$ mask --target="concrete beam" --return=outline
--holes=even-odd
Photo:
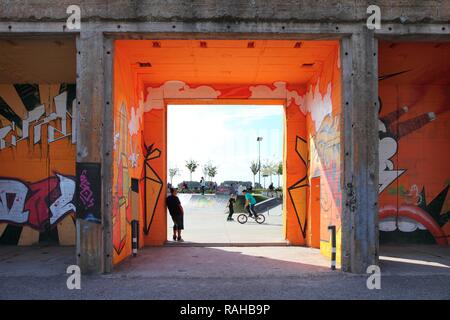
[[[78,123],[77,138],[77,164],[88,163],[102,163],[102,129],[104,117],[104,65],[103,42],[103,33],[87,32],[81,34],[77,39],[77,92],[78,114],[77,125]],[[95,273],[102,272],[104,268],[103,243],[103,228],[102,224],[81,219],[78,215],[77,220],[77,263],[80,267],[83,273]]]
[[[409,23],[432,22],[444,22],[450,20],[450,5],[448,1],[430,0],[410,0],[406,1],[378,0],[278,0],[271,1],[261,0],[208,1],[204,0],[187,1],[179,0],[146,0],[132,1],[112,0],[108,1],[96,0],[78,0],[83,21],[139,21],[152,22],[156,21],[235,22],[259,21],[260,23],[280,21],[303,22],[344,22],[353,21],[363,22],[367,17],[366,8],[374,3],[380,7],[383,21],[394,22],[402,20]],[[71,0],[63,0],[57,1],[57,6],[54,0],[30,1],[10,0],[0,2],[0,21],[63,21],[67,18],[66,8],[75,3]]]
[[[377,264],[378,256],[378,145],[378,101],[377,42],[372,32],[362,27],[360,32],[353,34],[351,38],[342,40],[343,86],[344,134],[342,140],[344,149],[343,198],[344,207],[342,215],[342,224],[343,228],[342,237],[342,270],[357,273],[364,273],[369,265]]]
[[[104,272],[108,273],[112,271],[113,267],[112,256],[113,258],[113,224],[112,220],[113,198],[113,193],[112,189],[113,181],[113,164],[114,134],[114,103],[113,99],[114,77],[113,65],[114,55],[114,41],[110,38],[104,38],[104,66],[105,70],[104,83],[104,90],[105,94],[103,123],[102,150],[102,210],[103,238]]]

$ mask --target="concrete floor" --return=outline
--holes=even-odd
[[[283,238],[282,210],[281,206],[276,207],[268,212],[264,213],[266,220],[264,224],[259,224],[252,219],[248,219],[248,223],[242,224],[237,222],[238,213],[233,216],[235,220],[230,222],[226,221],[225,206],[226,198],[219,200],[212,195],[208,195],[203,198],[196,196],[204,201],[189,201],[190,195],[183,194],[179,196],[185,211],[183,237],[186,244],[221,244],[225,245],[236,244],[274,244],[272,245],[286,244]],[[169,214],[168,217],[168,241],[173,243],[172,236],[172,229],[173,223]]]
[[[68,290],[66,286],[67,274],[65,273],[67,266],[75,262],[74,247],[0,247],[0,299],[450,299],[450,247],[418,246],[382,247],[380,263],[382,273],[380,290],[368,290],[366,286],[367,275],[354,275],[328,269],[329,262],[314,249],[298,247],[206,247],[168,246],[141,250],[138,257],[129,259],[115,269],[114,273],[105,275],[81,276],[81,290]]]

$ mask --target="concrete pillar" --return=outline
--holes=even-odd
[[[102,198],[101,193],[101,181],[100,188],[94,188],[95,183],[99,182],[97,176],[90,173],[86,176],[93,193],[92,197],[96,203],[95,207],[85,210],[81,210],[80,187],[81,182],[80,175],[80,170],[91,167],[101,171],[102,157],[102,133],[104,110],[104,67],[103,36],[101,32],[82,31],[77,39],[77,97],[78,109],[77,156],[77,219],[76,223],[77,231],[77,262],[83,273],[96,273],[104,271],[103,231],[102,218],[100,210]],[[95,216],[100,217],[100,221],[95,221],[84,214],[90,213],[90,209]]]
[[[343,87],[342,85],[344,132],[342,140],[343,145],[344,173],[342,190],[343,194],[342,233],[342,271],[357,273],[365,273],[368,266],[378,263],[378,157],[378,117],[377,42],[371,31],[364,26],[350,37],[342,39],[341,56],[343,71]]]

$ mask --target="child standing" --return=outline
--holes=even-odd
[[[236,200],[234,194],[231,194],[229,199],[227,205],[229,212],[227,219],[227,221],[233,221],[232,215],[234,214],[234,204]]]

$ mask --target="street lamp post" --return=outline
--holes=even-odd
[[[258,182],[261,187],[261,167],[260,150],[260,144],[263,139],[263,137],[257,137],[258,147]]]

